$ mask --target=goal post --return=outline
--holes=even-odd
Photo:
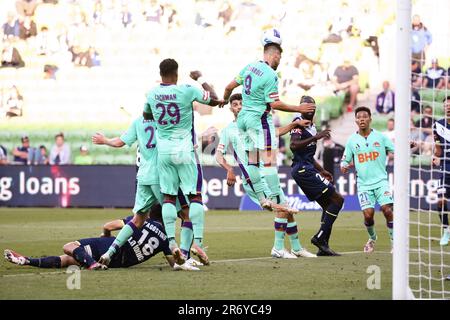
[[[411,81],[411,55],[410,51],[411,35],[411,0],[396,0],[396,55],[395,59],[396,83],[395,106],[396,104],[395,117],[395,130],[396,134],[395,145],[394,172],[394,230],[393,253],[393,268],[392,289],[393,299],[400,300],[413,298],[409,288],[409,217],[410,207],[409,203],[410,199],[409,194],[410,178],[410,150],[409,146],[410,124],[410,111],[411,91],[410,87]]]

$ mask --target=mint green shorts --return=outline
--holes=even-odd
[[[186,153],[186,152],[175,154],[158,154],[158,167],[161,193],[176,196],[178,194],[179,187],[184,195],[194,194],[201,195],[203,178],[202,173],[202,169],[198,161],[197,154],[194,151]]]
[[[372,190],[358,192],[358,197],[361,209],[362,210],[371,208],[375,208],[375,204],[377,203],[381,206],[388,204],[393,204],[393,199],[392,194],[390,191],[389,185],[387,183],[384,185],[379,187]]]
[[[163,201],[163,197],[160,191],[160,185],[157,184],[153,185],[142,185],[138,184],[135,197],[135,202],[134,207],[132,211],[136,214],[144,214],[148,212],[152,206],[158,203],[162,205]]]
[[[256,149],[270,151],[278,148],[278,139],[276,136],[276,130],[273,124],[272,117],[267,111],[261,116],[253,112],[245,112],[244,110],[239,113],[237,121],[237,125],[240,132],[244,137],[245,149],[248,151],[252,151]]]

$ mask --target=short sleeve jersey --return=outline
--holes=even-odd
[[[135,120],[133,122],[125,133],[121,135],[120,139],[127,145],[130,146],[137,141],[140,152],[140,164],[137,176],[138,183],[142,185],[151,185],[159,183],[159,177],[157,167],[156,130],[157,130],[155,121],[151,120],[145,120],[142,115]]]
[[[366,191],[375,189],[379,187],[387,181],[388,177],[386,169],[386,160],[387,152],[394,152],[394,146],[391,140],[383,134],[373,129],[371,132],[366,138],[357,133],[351,135],[347,142],[341,164],[343,166],[348,166],[353,160],[357,176],[357,181],[358,191]]]
[[[293,165],[299,165],[305,168],[309,169],[314,168],[314,162],[315,164],[314,156],[316,152],[317,145],[314,141],[309,144],[304,149],[292,152],[294,156],[293,159]],[[317,130],[314,124],[310,125],[312,126],[306,127],[298,127],[291,130],[290,133],[291,140],[294,139],[305,140],[312,137],[316,136]],[[293,123],[297,120],[301,120],[302,118],[301,116],[294,118]]]
[[[189,85],[183,85],[165,84],[163,83],[153,88],[147,93],[144,111],[153,113],[157,127],[158,153],[163,154],[176,154],[180,152],[186,152],[193,151],[195,143],[194,121],[193,110],[193,102],[196,101],[207,105],[211,100],[208,92],[199,89]]]
[[[238,84],[243,85],[242,94],[243,101],[242,102],[243,107],[242,111],[249,112],[253,112],[261,116],[268,108],[268,104],[273,102],[279,100],[278,85],[278,74],[265,62],[259,61],[257,62],[251,63],[241,70],[240,74],[234,79]]]

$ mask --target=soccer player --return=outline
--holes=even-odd
[[[435,143],[433,162],[434,166],[439,166],[442,172],[441,175],[440,187],[438,191],[442,196],[439,200],[438,207],[439,215],[443,229],[443,234],[439,244],[442,246],[448,245],[450,237],[450,231],[448,219],[448,205],[447,203],[450,196],[450,124],[447,122],[450,117],[450,95],[443,99],[446,117],[443,119],[436,121],[433,126],[433,131]]]
[[[189,85],[177,85],[178,79],[178,63],[172,59],[164,59],[159,66],[162,83],[148,92],[146,96],[147,100],[144,107],[144,112],[152,112],[156,119],[158,148],[158,169],[160,176],[160,185],[164,198],[162,209],[163,220],[169,239],[171,250],[177,253],[178,246],[175,240],[175,222],[177,217],[176,200],[179,188],[189,198],[189,216],[192,223],[195,244],[201,249],[203,248],[204,218],[204,209],[202,199],[202,171],[194,147],[196,140],[193,123],[193,102],[195,101],[212,106],[223,105],[223,101],[210,96],[210,92],[201,90]],[[208,265],[208,261],[202,262]]]
[[[309,124],[291,129],[291,136],[290,147],[294,155],[291,174],[298,185],[310,201],[315,201],[323,208],[320,230],[311,238],[311,243],[319,248],[317,256],[337,256],[340,255],[329,248],[329,239],[331,235],[332,227],[343,205],[344,201],[343,197],[336,191],[333,185],[333,175],[324,169],[314,158],[317,147],[316,143],[321,139],[330,137],[330,130],[327,129],[318,133],[313,122],[315,111],[303,113],[294,119],[294,123],[304,119],[309,120]],[[300,102],[315,104],[315,100],[309,96],[303,96]]]
[[[113,243],[116,239],[113,237],[101,237],[97,238],[87,238],[67,243],[63,247],[64,255],[58,256],[47,256],[36,258],[26,257],[7,248],[4,252],[5,259],[12,263],[19,265],[27,265],[42,268],[64,268],[74,264],[92,270],[104,270],[108,268],[104,265],[97,262]],[[141,230],[135,229],[133,233],[122,247],[120,247],[109,263],[109,268],[124,268],[136,265],[144,262],[162,251],[169,265],[176,270],[183,270],[183,267],[177,264],[169,247],[168,239],[163,226],[160,222],[148,218],[144,223]],[[123,225],[128,223],[135,217],[131,216],[123,220]],[[114,220],[108,224],[118,224]],[[191,270],[200,270],[195,267],[191,267]]]
[[[278,76],[275,71],[280,63],[282,51],[281,46],[275,43],[269,43],[264,46],[264,55],[263,60],[248,64],[233,81],[228,84],[224,92],[224,103],[228,103],[229,98],[233,90],[243,84],[242,96],[243,100],[243,106],[237,120],[237,126],[246,142],[245,149],[248,153],[248,175],[256,194],[261,207],[270,210],[275,208],[280,210],[287,209],[290,213],[297,211],[277,205],[280,199],[280,183],[276,163],[277,141],[271,113],[271,109],[289,112],[312,112],[315,107],[310,104],[304,104],[297,106],[287,104],[279,100],[278,87]],[[271,192],[269,200],[264,192],[264,186],[261,178],[263,175]],[[265,166],[260,170],[260,158]],[[282,225],[286,224],[283,219]]]
[[[228,164],[224,156],[229,146],[232,145],[233,155],[241,170],[243,185],[244,190],[255,203],[260,204],[248,175],[247,164],[247,156],[237,126],[236,122],[238,115],[242,108],[242,94],[234,94],[229,98],[230,104],[230,109],[235,116],[235,120],[222,130],[218,147],[215,156],[217,161],[227,172],[227,183],[230,187],[236,183],[236,177],[232,166]],[[277,211],[277,217],[275,223],[275,235],[274,246],[271,253],[272,257],[281,258],[316,257],[302,247],[299,240],[297,225],[292,214],[284,212]],[[311,121],[305,120],[299,120],[277,130],[277,137],[285,134],[298,125],[306,125]],[[291,247],[291,253],[284,249],[284,240],[287,232]],[[268,187],[264,177],[262,177],[262,182],[264,186],[264,193],[269,195],[271,191]],[[281,204],[286,202],[283,190],[280,190],[279,194],[282,199]],[[284,225],[284,219],[288,220]]]
[[[381,133],[371,128],[371,112],[369,108],[361,106],[355,109],[355,121],[358,127],[358,131],[352,134],[347,141],[341,165],[341,172],[345,174],[348,170],[349,166],[353,162],[357,176],[357,183],[358,197],[364,217],[364,222],[369,235],[369,239],[364,247],[364,252],[369,253],[373,252],[377,236],[374,225],[374,212],[375,204],[378,203],[385,217],[389,236],[392,246],[393,238],[393,198],[390,190],[386,168],[386,159],[387,153],[394,153],[394,146],[391,140]]]
[[[148,218],[148,210],[153,206],[158,208],[162,202],[162,195],[160,191],[159,178],[157,167],[157,147],[155,135],[156,126],[152,115],[144,112],[143,116],[138,117],[121,137],[108,138],[99,133],[95,134],[92,138],[93,144],[106,145],[112,147],[119,148],[125,145],[130,146],[137,141],[139,146],[143,151],[140,155],[140,164],[137,175],[138,182],[137,186],[135,204],[133,211],[136,214],[134,220],[128,222],[132,229],[136,228],[140,228],[141,224]],[[185,256],[189,261],[192,241],[192,223],[189,221],[188,210],[185,206],[186,203],[183,195],[179,195],[177,205],[178,211],[183,220],[181,230],[181,249]],[[118,235],[114,244],[111,248],[110,252],[105,253],[105,262],[114,254],[113,250],[123,245],[125,239],[130,233],[130,229],[126,226]],[[196,255],[200,255],[203,261],[209,260],[202,250],[195,247],[191,248]],[[182,263],[179,252],[177,258],[180,264]]]

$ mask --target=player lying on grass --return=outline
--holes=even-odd
[[[369,239],[364,247],[364,252],[369,253],[374,251],[374,246],[377,239],[377,234],[375,230],[374,223],[375,204],[378,203],[385,217],[389,236],[392,246],[393,238],[393,198],[390,190],[386,168],[386,161],[387,153],[394,153],[394,146],[391,140],[381,133],[371,128],[371,112],[369,108],[360,106],[355,111],[355,121],[358,127],[358,131],[352,134],[347,141],[341,165],[341,172],[345,174],[353,162],[357,176],[357,183],[358,197],[364,217],[364,223],[367,229],[369,235]]]
[[[319,248],[317,256],[339,256],[329,246],[329,240],[331,235],[332,227],[343,205],[344,201],[343,197],[336,191],[332,183],[334,178],[328,171],[324,170],[314,158],[317,147],[316,142],[325,137],[330,137],[330,130],[325,130],[318,133],[313,122],[315,111],[301,113],[301,116],[294,119],[294,123],[305,119],[309,121],[307,125],[291,129],[290,148],[294,155],[291,174],[298,185],[310,201],[316,201],[323,209],[320,229],[311,239],[311,243]],[[299,103],[311,103],[315,105],[315,100],[309,96],[303,96]]]
[[[95,134],[92,138],[93,144],[104,145],[119,148],[126,145],[130,146],[137,141],[138,145],[141,150],[141,159],[137,177],[138,182],[136,194],[135,205],[133,209],[134,217],[119,233],[115,241],[101,262],[108,262],[106,257],[111,257],[116,249],[123,245],[124,241],[130,234],[131,230],[141,227],[143,220],[148,218],[147,212],[151,206],[158,203],[162,205],[162,195],[160,191],[159,178],[159,174],[157,168],[157,145],[155,135],[156,129],[152,115],[144,112],[143,116],[137,118],[123,135],[119,137],[108,138],[99,133]],[[175,250],[174,255],[177,259],[179,264],[183,264],[182,259],[189,260],[191,249],[193,253],[199,257],[203,264],[208,264],[209,260],[203,249],[196,246],[191,247],[193,234],[192,229],[192,224],[189,218],[189,209],[185,200],[184,196],[179,194],[177,202],[177,213],[181,210],[180,206],[184,204],[184,212],[181,212],[183,220],[181,230],[181,248],[182,252]]]
[[[448,200],[450,197],[450,126],[449,122],[450,114],[450,96],[448,96],[443,99],[446,118],[438,120],[434,123],[433,128],[434,139],[435,141],[433,157],[433,165],[439,166],[441,171],[440,186],[437,192],[442,195],[439,200],[437,207],[442,226],[442,236],[440,242],[442,246],[448,245],[450,238],[450,231],[448,217]]]
[[[247,161],[247,155],[245,151],[243,142],[239,134],[236,122],[238,115],[242,108],[242,94],[233,94],[230,98],[230,109],[235,116],[235,120],[222,130],[218,147],[215,156],[217,161],[227,172],[227,183],[230,187],[236,183],[236,176],[232,166],[228,163],[224,157],[230,145],[235,159],[239,166],[242,174],[243,188],[252,201],[259,205],[259,200],[248,174]],[[299,239],[297,225],[292,214],[282,211],[276,211],[275,226],[275,235],[274,246],[271,253],[272,257],[281,258],[314,257],[315,256],[302,247]],[[281,128],[277,129],[276,136],[281,136],[287,133],[293,128],[299,125],[306,125],[311,121],[305,120],[300,120]],[[262,180],[265,195],[269,196],[271,192],[263,175]],[[284,241],[287,232],[291,247],[291,252],[285,250]],[[279,196],[282,200],[280,203],[287,202],[283,191],[280,187]]]
[[[96,262],[108,249],[116,239],[113,237],[98,237],[82,239],[68,243],[63,246],[64,255],[58,256],[50,256],[35,258],[27,257],[8,249],[4,250],[4,257],[10,262],[19,265],[27,265],[42,268],[64,268],[74,264],[90,270],[102,269],[103,270],[109,268],[104,265]],[[184,270],[183,267],[177,264],[169,248],[169,242],[163,226],[159,221],[148,218],[144,223],[142,229],[136,229],[123,246],[121,246],[111,260],[108,266],[111,268],[124,268],[133,266],[144,262],[161,252],[164,254],[167,261],[174,270]],[[109,222],[105,226],[106,232],[110,232],[120,224],[124,225],[133,219],[133,215],[122,220]],[[199,270],[198,268],[192,267],[193,270]]]
[[[279,206],[280,194],[280,184],[276,159],[278,147],[271,111],[273,109],[288,112],[307,112],[312,111],[316,108],[311,104],[289,105],[279,100],[278,85],[278,77],[276,70],[280,63],[282,52],[281,46],[276,43],[267,43],[264,47],[263,60],[251,63],[244,67],[235,79],[230,82],[225,89],[223,98],[226,103],[234,89],[242,85],[242,110],[239,114],[236,122],[241,138],[245,143],[245,149],[247,153],[247,163],[248,179],[252,184],[258,200],[262,208],[269,209],[286,210],[292,213],[297,211],[293,209]],[[266,196],[261,176],[264,176],[267,185],[271,192],[270,197]],[[275,228],[284,233],[286,222],[284,218]],[[264,163],[264,167],[260,167],[260,160]]]

